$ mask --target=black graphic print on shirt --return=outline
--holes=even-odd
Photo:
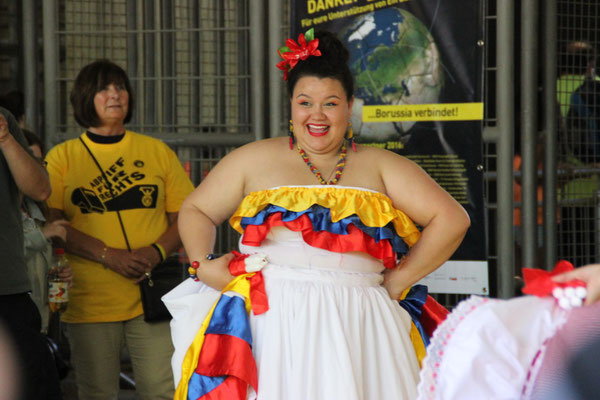
[[[111,166],[104,171],[108,183],[100,173],[89,182],[89,187],[78,187],[72,192],[71,201],[76,206],[85,214],[94,212],[101,213],[108,211],[155,208],[158,196],[158,186],[154,184],[142,184],[138,183],[147,176],[140,170],[144,165],[143,161],[136,160],[128,166],[120,156]]]

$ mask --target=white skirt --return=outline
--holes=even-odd
[[[559,308],[554,298],[540,298],[533,296],[520,297],[509,300],[491,299],[473,296],[461,302],[435,331],[424,360],[418,390],[418,400],[506,399],[507,400],[530,399],[531,395],[548,343],[565,321],[569,312]]]
[[[258,367],[258,396],[250,388],[248,398],[261,400],[376,399],[415,399],[419,367],[409,336],[411,320],[407,312],[396,302],[391,300],[387,292],[382,286],[381,263],[369,256],[355,253],[339,254],[311,247],[299,240],[280,242],[265,240],[261,247],[239,246],[242,253],[265,253],[270,263],[263,269],[269,304],[268,312],[250,318],[253,338],[253,351]],[[190,279],[163,298],[173,316],[171,324],[175,351],[173,365],[176,385],[181,377],[181,362],[206,314],[220,293]]]

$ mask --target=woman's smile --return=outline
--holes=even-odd
[[[316,137],[318,137],[323,136],[327,134],[329,130],[329,125],[319,124],[307,124],[307,129],[310,135]]]

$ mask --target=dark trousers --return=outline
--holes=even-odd
[[[18,388],[20,395],[19,399],[25,400],[42,399],[62,399],[59,378],[52,355],[41,332],[41,317],[29,294],[23,293],[12,295],[0,295],[0,326],[6,331],[8,338],[12,340],[16,355],[18,359],[15,368],[18,375],[19,383]]]

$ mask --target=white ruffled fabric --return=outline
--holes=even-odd
[[[214,304],[220,296],[220,292],[190,277],[161,298],[172,316],[170,323],[172,341],[174,345],[174,353],[171,360],[175,386],[176,388],[181,378],[182,372],[181,367],[186,353],[189,347],[192,343],[206,316]]]
[[[558,307],[554,298],[541,298],[529,296],[506,300],[489,299],[473,296],[459,304],[435,332],[423,363],[419,383],[417,400],[488,399],[529,399],[548,341],[565,322],[569,312]]]
[[[419,367],[409,336],[411,320],[407,312],[391,299],[381,284],[383,267],[381,262],[367,255],[354,253],[338,254],[305,245],[298,233],[282,228],[275,228],[261,247],[239,246],[242,253],[265,253],[270,263],[263,269],[270,310],[250,319],[253,337],[253,351],[259,370],[258,396],[251,390],[248,399],[269,400],[343,399],[348,400],[398,400],[415,398]],[[175,351],[173,365],[177,383],[181,374],[181,360],[208,310],[201,313],[199,303],[209,303],[203,297],[216,300],[215,291],[200,287],[201,283],[189,280],[163,298],[170,311],[175,306],[171,325]]]

